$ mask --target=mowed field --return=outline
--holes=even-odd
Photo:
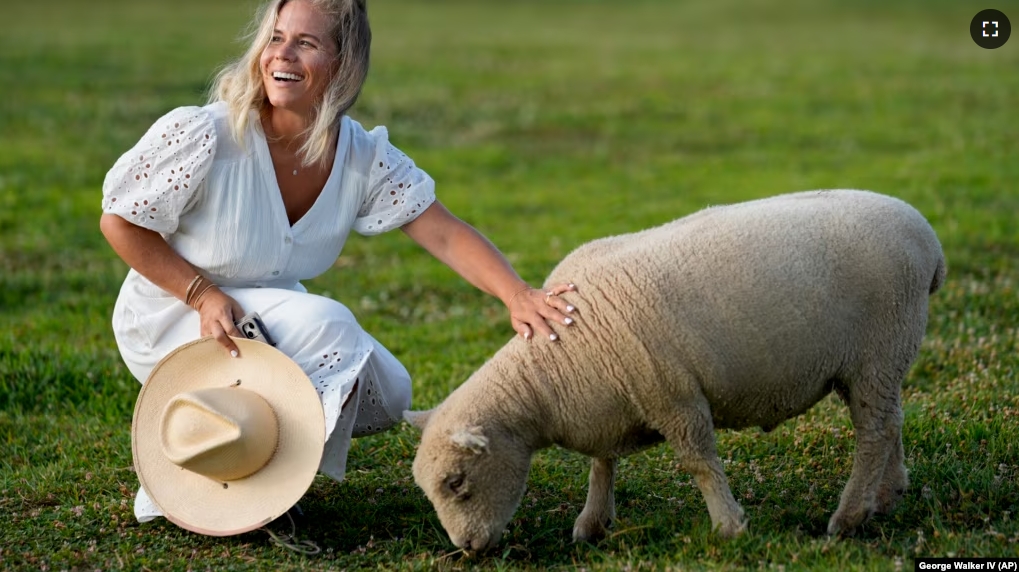
[[[959,1],[795,1],[368,0],[375,38],[370,79],[351,115],[365,126],[388,125],[392,140],[435,178],[440,200],[494,241],[536,286],[562,256],[589,239],[646,228],[709,206],[807,189],[865,188],[901,197],[927,216],[942,240],[950,271],[946,286],[932,298],[927,338],[903,389],[905,447],[912,485],[895,513],[870,520],[853,538],[828,539],[823,532],[852,466],[853,431],[845,406],[832,397],[768,434],[755,429],[718,433],[718,446],[733,490],[749,517],[749,533],[730,542],[714,537],[702,496],[666,446],[655,447],[620,462],[614,534],[596,545],[572,545],[569,532],[586,496],[587,459],[555,447],[536,456],[527,492],[497,551],[469,559],[452,545],[409,471],[419,435],[407,425],[355,442],[344,484],[319,476],[301,504],[308,517],[298,533],[322,546],[322,554],[306,557],[273,545],[262,530],[230,538],[201,537],[162,521],[139,526],[131,511],[137,480],[131,466],[130,421],[138,385],[120,361],[108,322],[125,268],[98,231],[103,175],[158,117],[176,106],[201,104],[214,70],[243,51],[239,36],[256,5],[251,1],[40,0],[5,4],[0,47],[0,502],[0,568],[20,570],[244,570],[437,569],[566,570],[765,569],[912,570],[915,556],[1019,556],[1019,37],[994,51],[978,48],[969,37],[969,21],[985,4]],[[414,378],[415,407],[435,406],[513,334],[503,305],[475,290],[399,232],[369,239],[353,236],[333,270],[305,285],[348,304],[361,323],[405,363]],[[1019,23],[1019,3],[999,7]]]

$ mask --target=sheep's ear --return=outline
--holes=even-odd
[[[431,416],[435,409],[423,411],[417,411],[405,410],[403,413],[404,420],[423,431],[427,425]]]
[[[480,454],[488,451],[488,439],[482,432],[482,428],[478,426],[474,426],[454,432],[451,436],[451,440],[454,444],[475,454]]]

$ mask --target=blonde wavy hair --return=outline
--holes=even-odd
[[[355,102],[361,91],[368,73],[371,38],[365,0],[305,0],[318,9],[330,23],[330,37],[335,41],[338,51],[336,72],[316,108],[315,119],[305,132],[305,141],[298,152],[305,167],[324,162],[340,119]],[[263,85],[260,57],[271,38],[281,9],[289,0],[270,0],[260,8],[252,25],[250,45],[240,58],[228,64],[218,72],[210,90],[209,103],[223,101],[228,105],[231,129],[235,140],[243,144],[245,131],[250,120],[250,111],[254,109],[262,116],[268,112],[270,105]]]

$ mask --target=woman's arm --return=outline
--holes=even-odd
[[[133,224],[116,215],[103,214],[100,223],[101,231],[115,252],[132,268],[157,286],[185,302],[188,288],[199,272],[169,246],[159,233]],[[213,285],[196,301],[192,300],[193,306],[200,314],[201,336],[211,335],[233,355],[239,355],[239,350],[229,336],[243,337],[234,325],[234,320],[243,316],[243,310],[235,300]],[[195,287],[192,298],[212,283],[207,279]]]
[[[529,340],[535,331],[556,341],[557,336],[545,320],[570,325],[574,320],[565,314],[573,312],[574,308],[555,296],[561,293],[575,289],[574,285],[556,285],[550,289],[551,295],[539,289],[532,289],[522,280],[499,250],[478,231],[449,212],[440,202],[436,201],[414,220],[400,228],[409,236],[439,260],[444,263],[477,288],[500,299],[510,311],[511,323],[515,331]]]

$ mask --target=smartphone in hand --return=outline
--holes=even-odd
[[[276,345],[270,336],[261,319],[257,312],[250,312],[234,323],[245,338],[266,343],[272,346]]]

